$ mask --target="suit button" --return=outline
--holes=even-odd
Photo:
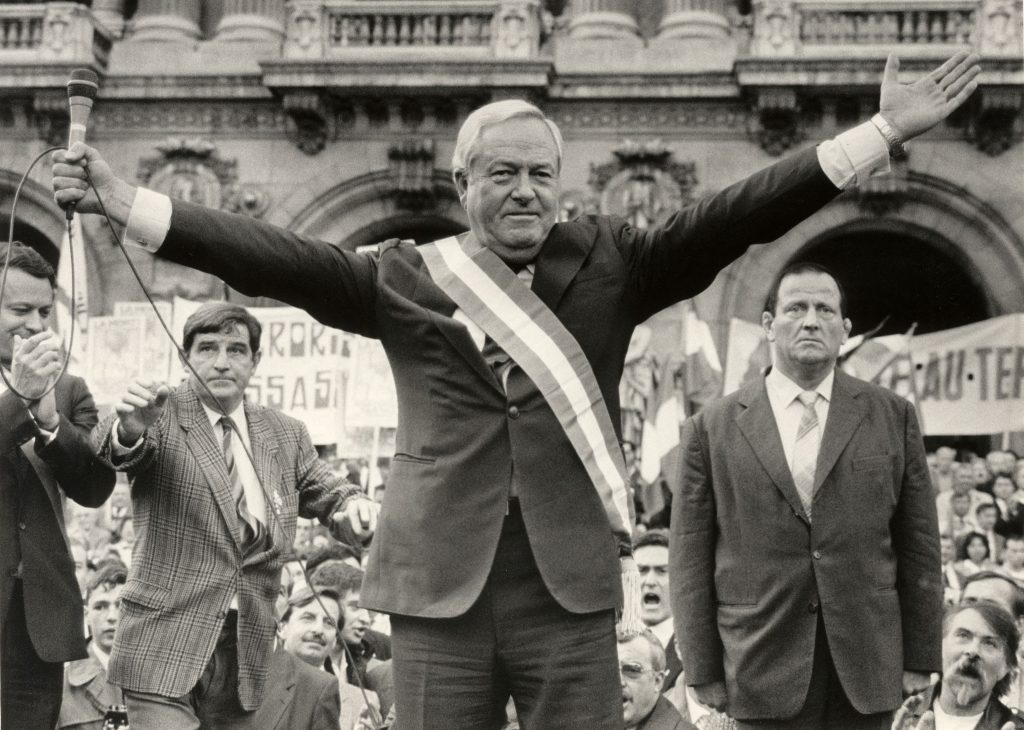
[[[820,560],[820,559],[822,555],[820,551],[818,550],[814,550],[816,551],[813,551],[812,555],[815,560]]]
[[[16,567],[8,570],[8,573],[9,577],[14,578],[18,578],[20,574],[19,569]]]
[[[513,405],[508,408],[508,416],[512,419],[516,419],[520,416],[520,412],[517,406]]]
[[[19,522],[18,526],[20,530],[26,530],[27,527],[25,522]]]
[[[809,613],[815,613],[818,611],[819,605],[817,601],[813,600],[808,603],[808,609]]]

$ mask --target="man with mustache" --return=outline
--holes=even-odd
[[[705,408],[683,425],[683,483],[673,505],[670,568],[674,616],[686,679],[703,703],[726,712],[746,728],[887,728],[902,696],[927,687],[930,672],[938,670],[943,590],[938,529],[924,447],[913,406],[902,397],[836,370],[838,354],[852,327],[842,285],[821,265],[800,261],[781,271],[766,303],[761,322],[773,350],[773,366],[765,376]]]
[[[1013,619],[1005,609],[993,602],[984,601],[953,608],[943,621],[942,660],[943,672],[940,684],[908,699],[896,714],[891,730],[1021,730],[1024,726],[1024,717],[1004,705],[999,699],[1006,691],[1018,666],[1017,653],[1020,635]]]

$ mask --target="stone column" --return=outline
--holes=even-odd
[[[639,38],[639,28],[632,11],[633,2],[629,0],[574,0],[572,7],[572,18],[569,24],[569,36],[575,39],[592,38]]]
[[[705,38],[723,38],[729,35],[729,24],[726,16],[725,0],[666,0],[664,15],[660,24],[657,38],[662,39]]]
[[[284,0],[224,0],[223,15],[217,27],[215,39],[219,41],[265,41],[279,44],[283,41],[285,33],[284,24]]]
[[[139,5],[131,25],[131,41],[194,41],[200,37],[200,0],[139,0]]]
[[[92,12],[95,18],[100,22],[109,30],[114,37],[119,38],[122,36],[125,24],[124,17],[124,0],[94,0],[92,4]]]

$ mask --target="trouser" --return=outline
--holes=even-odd
[[[889,730],[893,719],[893,711],[865,715],[858,712],[849,701],[836,671],[829,647],[822,617],[819,610],[810,683],[804,705],[795,717],[782,720],[746,720],[737,723],[738,728],[764,730],[827,730],[833,728],[845,730]],[[871,667],[864,667],[862,671],[871,671]]]
[[[239,704],[237,688],[238,680],[237,639],[237,612],[233,610],[228,612],[215,648],[199,681],[190,692],[180,697],[170,697],[127,690],[123,690],[130,726],[152,730],[198,730],[202,728],[249,728],[260,730],[254,723],[257,712],[245,712]]]
[[[521,515],[515,502],[505,522],[492,569],[480,597],[465,615],[448,619],[417,618],[395,615],[391,617],[396,719],[396,730],[485,730],[502,727],[507,699],[512,696],[521,725],[529,730],[578,728],[622,730],[623,716],[613,610],[578,615],[561,608],[544,585],[531,551]]]
[[[28,633],[21,580],[14,580],[5,618],[0,645],[0,727],[22,730],[53,730],[58,720],[63,692],[63,662],[46,662],[39,657]]]

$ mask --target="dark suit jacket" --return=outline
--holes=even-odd
[[[83,633],[82,597],[77,584],[63,526],[63,494],[40,478],[20,446],[28,442],[53,476],[57,486],[66,495],[86,507],[98,507],[111,495],[116,478],[111,466],[95,456],[87,435],[98,419],[91,393],[81,378],[65,374],[58,383],[55,394],[60,423],[55,440],[44,446],[35,437],[38,429],[24,404],[9,390],[0,396],[0,627],[6,619],[13,583],[12,573],[22,564],[24,602],[29,634],[38,655],[48,662],[61,662],[86,657],[86,645]]]
[[[336,676],[305,664],[280,647],[269,656],[269,672],[265,691],[260,705],[253,716],[239,722],[239,727],[267,730],[339,730],[340,696]],[[230,725],[222,730],[232,730]]]
[[[112,682],[129,690],[176,697],[193,689],[212,654],[232,598],[238,594],[238,635],[239,699],[243,708],[255,709],[262,694],[275,631],[274,604],[284,557],[291,552],[297,514],[326,522],[358,488],[345,484],[319,460],[304,424],[281,413],[247,402],[245,408],[256,472],[281,515],[281,524],[268,517],[270,540],[265,549],[244,554],[238,518],[222,448],[207,415],[189,383],[174,389],[158,422],[146,432],[142,445],[117,466],[130,476],[136,540],[129,577],[121,595],[122,608],[108,672]],[[94,431],[102,454],[110,454],[113,414]]]
[[[613,608],[622,602],[618,550],[601,503],[582,464],[542,395],[520,368],[513,369],[504,391],[464,326],[452,318],[456,305],[432,281],[414,244],[391,240],[375,254],[357,254],[279,230],[267,224],[174,201],[170,228],[158,255],[219,276],[242,293],[265,295],[303,309],[325,324],[381,340],[392,367],[399,402],[396,450],[361,594],[364,607],[426,618],[462,615],[476,600],[489,573],[501,531],[513,467],[524,521],[539,571],[552,596],[570,612],[589,612]],[[596,216],[554,225],[536,261],[532,289],[576,339],[591,364],[614,425],[619,428],[618,386],[632,329],[650,315],[705,288],[718,272],[753,243],[773,240],[837,194],[810,148],[676,214],[663,229],[636,230],[622,220]]]
[[[683,481],[673,507],[671,564],[674,613],[688,685],[725,680],[731,715],[739,719],[791,717],[801,708],[808,689],[819,610],[822,616],[836,670],[854,707],[863,714],[891,710],[900,705],[902,670],[940,670],[942,587],[936,514],[922,440],[913,405],[890,392],[837,371],[820,450],[812,524],[808,525],[784,454],[763,378],[707,407],[683,425]]]
[[[695,726],[685,721],[676,708],[663,696],[659,696],[657,702],[649,715],[640,723],[636,726],[636,730],[695,730]]]

